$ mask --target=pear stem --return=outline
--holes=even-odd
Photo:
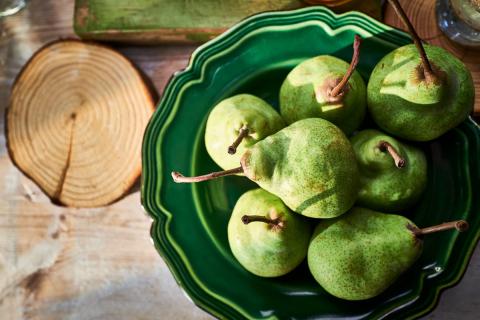
[[[264,216],[252,215],[243,215],[241,219],[244,224],[246,225],[252,222],[261,222],[276,226],[278,226],[280,222],[280,219],[276,218],[277,219],[271,219]]]
[[[228,153],[232,155],[235,154],[238,146],[242,141],[249,133],[249,129],[245,126],[243,126],[239,131],[239,133],[236,139],[228,148]]]
[[[392,157],[397,168],[402,168],[405,166],[406,162],[404,158],[400,156],[398,152],[389,142],[385,141],[380,141],[379,146],[378,144],[379,149],[383,152],[387,151],[391,156]]]
[[[418,229],[415,232],[416,235],[424,235],[433,233],[446,230],[455,229],[459,231],[459,232],[463,232],[467,230],[469,228],[469,224],[464,220],[456,220],[458,221],[453,221],[444,223],[434,226]]]
[[[346,73],[343,77],[341,81],[329,92],[330,96],[335,97],[339,95],[344,89],[344,88],[347,84],[349,79],[353,73],[354,72],[359,60],[361,39],[358,35],[355,35],[354,39],[353,50],[354,50],[351,62],[349,67]]]
[[[419,53],[422,62],[425,79],[428,81],[433,81],[436,77],[429,60],[428,59],[424,48],[421,40],[407,16],[405,12],[397,0],[388,0],[392,6],[399,17],[407,28]]]
[[[189,183],[200,182],[214,179],[220,177],[232,175],[240,173],[243,173],[243,169],[242,167],[238,167],[233,169],[223,171],[215,172],[200,176],[188,177],[183,176],[181,173],[174,171],[171,174],[174,181],[174,182],[179,183]]]

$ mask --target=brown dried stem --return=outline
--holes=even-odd
[[[215,172],[210,173],[205,175],[190,177],[186,177],[181,174],[181,173],[174,171],[171,174],[174,181],[174,182],[179,183],[189,183],[200,182],[215,179],[219,177],[227,176],[236,174],[243,173],[243,169],[242,167],[238,167],[233,169],[223,171]]]
[[[442,231],[453,229],[455,229],[460,232],[464,232],[465,231],[469,228],[469,224],[464,220],[456,220],[458,221],[453,221],[444,223],[437,225],[416,230],[415,233],[417,235],[424,235],[437,232]]]
[[[353,73],[354,72],[359,60],[361,39],[358,35],[355,35],[354,39],[353,50],[354,50],[352,59],[349,67],[346,73],[343,78],[329,93],[331,97],[335,97],[339,95],[340,93],[344,91],[345,87],[347,84],[349,79]]]
[[[241,219],[244,224],[248,224],[252,222],[261,222],[269,224],[275,226],[279,226],[279,225],[281,221],[279,218],[273,219],[264,216],[252,215],[243,215]]]
[[[236,150],[239,145],[243,140],[249,133],[249,129],[245,126],[244,126],[239,130],[239,134],[236,139],[228,148],[228,153],[232,155],[236,153]]]
[[[429,61],[424,48],[421,40],[407,16],[405,12],[397,0],[388,0],[392,6],[399,17],[407,28],[419,53],[422,62],[424,75],[427,81],[432,81],[437,78],[435,74]]]
[[[402,168],[406,165],[406,161],[390,143],[386,141],[381,141],[378,146],[381,151],[385,152],[385,151],[389,153],[393,159],[395,164],[397,168]]]

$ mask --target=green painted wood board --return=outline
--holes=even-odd
[[[216,36],[237,22],[248,16],[259,12],[277,10],[286,10],[305,6],[301,0],[75,0],[74,28],[77,35],[84,39],[153,43],[158,42],[203,42]]]

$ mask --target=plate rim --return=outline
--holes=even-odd
[[[168,225],[172,218],[172,214],[163,206],[160,196],[158,194],[158,206],[154,205],[147,199],[146,190],[150,188],[160,191],[162,187],[162,175],[157,182],[158,187],[148,186],[145,181],[148,143],[151,138],[154,126],[160,127],[158,136],[159,143],[157,152],[161,154],[164,135],[175,117],[177,109],[173,92],[183,87],[189,82],[200,79],[203,72],[203,66],[211,53],[208,51],[222,52],[222,48],[216,48],[227,42],[230,37],[246,38],[251,32],[247,26],[253,26],[253,30],[258,29],[253,25],[258,22],[264,23],[268,26],[275,26],[277,20],[287,17],[298,18],[312,14],[316,18],[308,20],[322,21],[333,30],[343,24],[349,27],[348,19],[361,25],[355,25],[370,33],[381,31],[396,35],[401,39],[409,41],[410,37],[404,32],[374,19],[361,12],[353,11],[337,14],[322,6],[316,6],[284,11],[272,11],[256,14],[246,18],[233,26],[222,34],[195,49],[191,55],[188,64],[183,70],[175,72],[168,81],[161,99],[145,130],[142,147],[141,203],[145,211],[152,219],[150,234],[154,246],[169,268],[179,286],[196,305],[205,311],[219,318],[232,317],[248,317],[248,313],[235,303],[231,305],[220,299],[203,287],[199,279],[195,279],[195,275],[189,272],[181,272],[179,267],[185,262],[171,254],[170,250],[178,250],[174,244],[159,235],[160,231],[168,233]],[[409,319],[414,319],[431,312],[438,303],[440,294],[446,289],[458,284],[464,275],[475,248],[480,238],[480,228],[466,252],[459,270],[450,281],[433,286],[429,293],[428,304],[419,310],[403,315]],[[407,311],[415,306],[415,301],[400,306],[383,309],[384,313],[378,316],[384,318],[394,315],[398,316],[402,310]],[[466,122],[474,125],[479,136],[480,128],[470,116]],[[162,171],[162,159],[158,157],[158,172]],[[281,24],[291,26],[300,23],[297,21],[293,23]],[[199,288],[194,288],[187,283],[192,282]],[[425,291],[422,284],[420,294]],[[204,297],[197,294],[200,289]],[[389,38],[388,43],[395,43]],[[169,109],[165,106],[170,104]]]

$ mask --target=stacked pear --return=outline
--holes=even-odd
[[[354,54],[350,65],[341,59],[327,55],[323,55],[308,59],[296,66],[287,76],[280,89],[280,112],[285,121],[290,124],[302,119],[316,117],[325,119],[336,125],[348,135],[358,128],[364,118],[366,107],[366,86],[360,74],[355,70],[359,57],[361,38],[356,35],[354,42]]]
[[[214,107],[208,116],[205,132],[205,144],[207,151],[212,159],[223,169],[228,169],[238,165],[241,157],[245,151],[255,143],[280,130],[285,126],[284,122],[280,115],[265,101],[255,96],[248,94],[239,94],[223,100]]]
[[[311,234],[310,224],[302,217],[294,213],[277,197],[262,189],[255,189],[245,193],[238,199],[228,224],[228,239],[233,255],[244,268],[253,274],[264,277],[275,277],[283,275],[291,271],[303,261],[307,254],[307,250]]]
[[[233,174],[243,174],[264,189],[277,196],[292,210],[305,216],[316,218],[332,218],[342,214],[352,207],[358,195],[359,177],[356,160],[353,149],[349,141],[341,130],[329,122],[319,118],[311,118],[298,121],[274,134],[258,142],[246,151],[242,157],[240,167],[196,177],[186,177],[177,172],[172,172],[172,176],[175,182],[198,182]]]
[[[472,110],[474,102],[474,86],[471,74],[462,62],[444,49],[435,46],[423,45],[421,41],[399,4],[397,0],[389,0],[407,27],[413,39],[414,44],[407,45],[394,50],[380,60],[371,74],[367,90],[368,109],[374,120],[380,128],[393,135],[405,139],[417,141],[427,141],[435,139],[461,123],[469,114]]]
[[[371,209],[389,212],[404,210],[417,202],[425,189],[427,182],[427,158],[421,149],[402,142],[377,130],[369,129],[360,132],[350,139],[355,152],[359,166],[360,178],[360,189],[357,202],[360,205]]]
[[[354,207],[347,213],[339,218],[321,221],[315,229],[308,251],[308,264],[311,272],[315,279],[326,291],[335,296],[347,300],[364,300],[377,296],[387,289],[390,285],[416,261],[422,252],[423,236],[430,233],[444,230],[453,229],[464,231],[468,228],[468,224],[462,220],[451,222],[428,228],[420,229],[410,220],[400,215],[386,214],[367,209]]]

